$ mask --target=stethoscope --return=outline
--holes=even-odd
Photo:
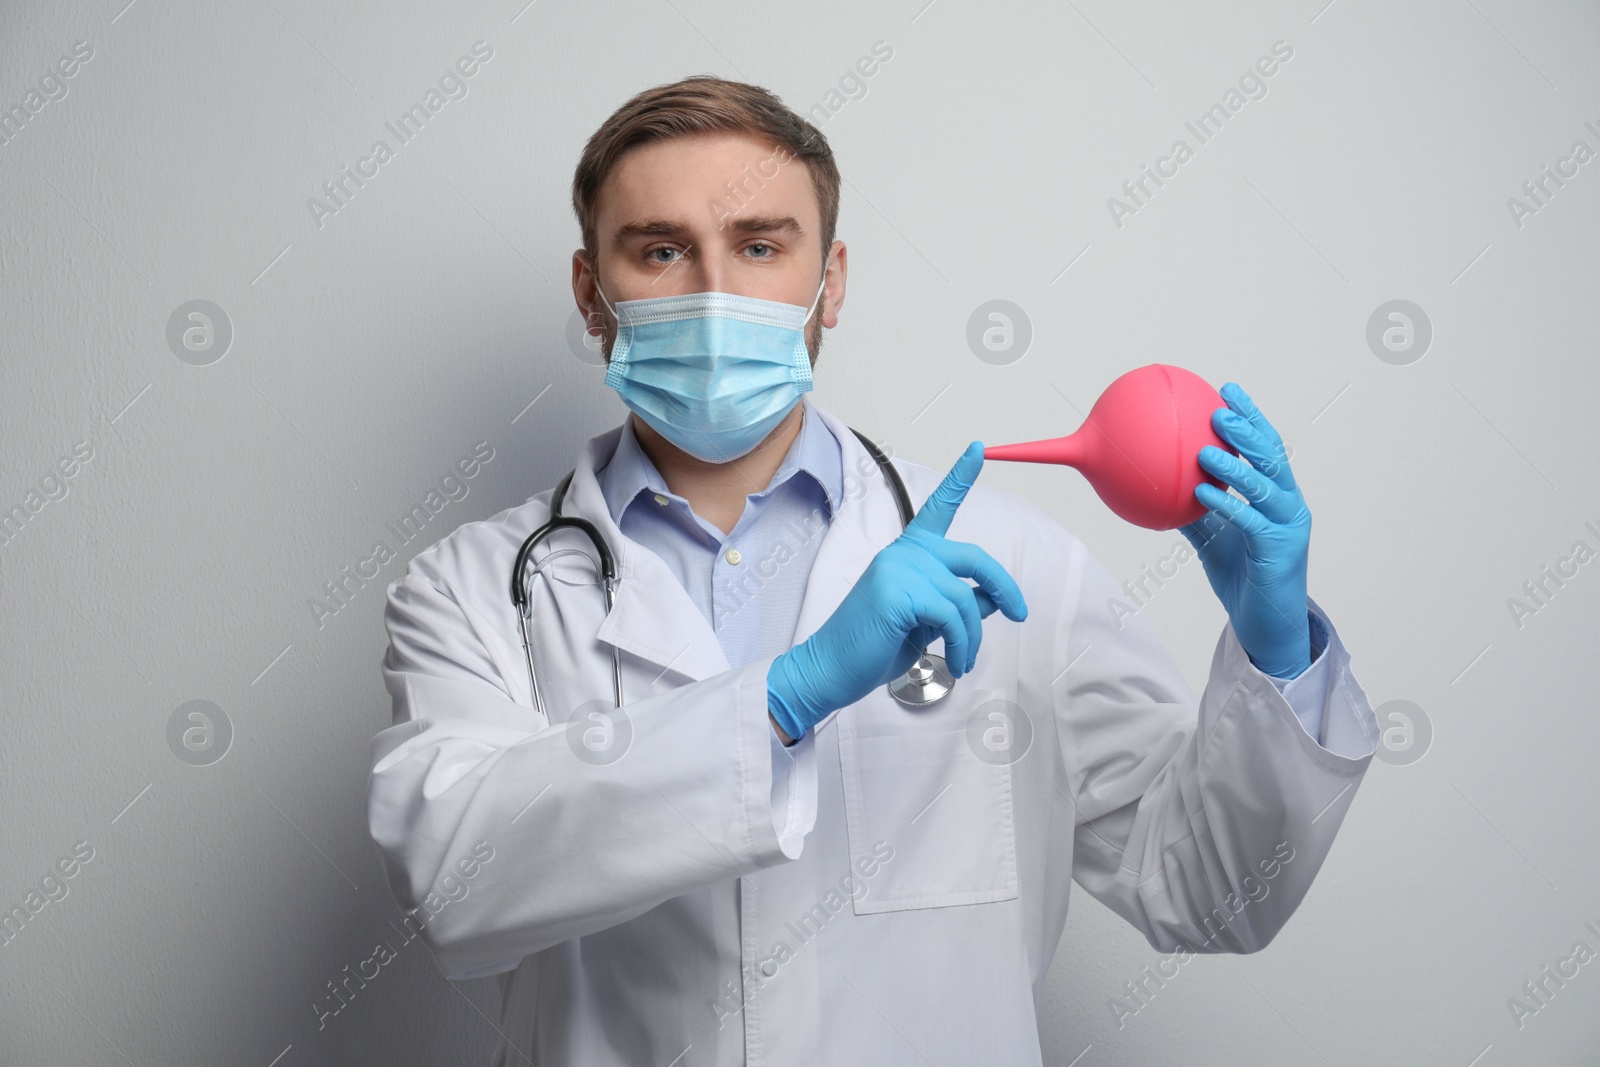
[[[532,603],[527,591],[525,574],[532,552],[541,541],[559,529],[570,526],[584,533],[595,547],[608,614],[615,603],[616,571],[614,558],[597,526],[581,517],[563,515],[561,508],[575,469],[564,476],[553,493],[549,519],[525,539],[517,555],[511,580],[511,596],[517,612],[536,709],[549,721],[538,684],[531,641]],[[943,657],[924,650],[908,671],[885,686],[898,702],[912,708],[926,707],[945,698],[956,684]],[[861,441],[890,483],[904,527],[911,521],[914,511],[902,479],[881,450],[869,438],[852,428],[851,432]],[[623,702],[618,647],[611,646],[615,706],[621,709]]]

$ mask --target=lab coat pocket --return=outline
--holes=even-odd
[[[1005,698],[1002,688],[972,689],[960,685],[943,701],[924,710],[906,709],[881,689],[837,716],[839,750],[851,863],[867,890],[853,901],[856,915],[1007,900],[1018,896],[1010,764],[980,756],[982,730],[972,725],[973,712],[988,701]]]

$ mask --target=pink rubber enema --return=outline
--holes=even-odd
[[[1210,510],[1194,496],[1194,489],[1204,480],[1226,491],[1226,485],[1210,475],[1198,464],[1198,453],[1206,444],[1234,452],[1213,430],[1210,417],[1216,409],[1228,407],[1218,392],[1199,376],[1178,366],[1154,364],[1132,370],[1113,381],[1095,403],[1083,425],[1069,436],[984,448],[985,459],[1061,464],[1079,469],[1111,511],[1132,524],[1155,530],[1173,529],[1196,520]]]

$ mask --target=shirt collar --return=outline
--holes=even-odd
[[[830,520],[842,500],[843,461],[840,443],[814,409],[808,397],[802,396],[803,415],[801,428],[764,492],[775,490],[798,472],[808,474],[823,490],[829,506]],[[623,513],[643,491],[673,497],[664,479],[639,444],[631,415],[624,422],[618,444],[610,460],[597,476],[607,508],[615,522],[620,526]]]

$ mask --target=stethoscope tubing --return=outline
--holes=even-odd
[[[549,722],[538,683],[532,650],[531,629],[532,603],[527,591],[526,569],[533,552],[540,542],[561,528],[574,528],[584,533],[596,550],[608,614],[614,606],[617,575],[614,557],[599,530],[592,522],[577,516],[565,516],[560,512],[576,468],[561,479],[552,496],[549,519],[530,534],[519,549],[511,576],[511,598],[516,608],[536,710]],[[908,525],[914,514],[904,482],[880,448],[861,432],[852,428],[851,432],[862,442],[890,483],[903,524]],[[623,705],[619,652],[616,645],[611,646],[615,706],[620,709]]]

